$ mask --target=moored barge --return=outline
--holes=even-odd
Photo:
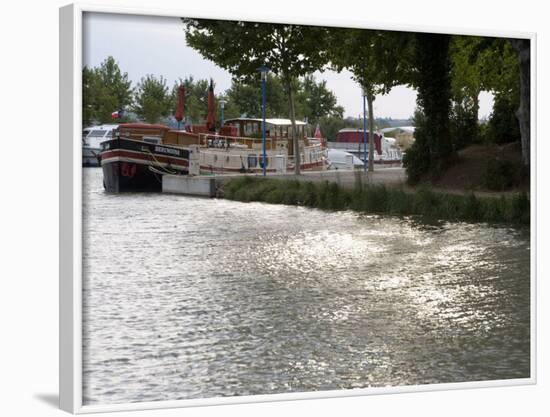
[[[103,174],[103,183],[107,192],[140,191],[160,191],[162,187],[162,174],[183,175],[188,175],[189,150],[181,147],[166,145],[162,143],[162,138],[169,129],[162,125],[136,124],[123,124],[113,131],[113,138],[102,143],[100,157]]]
[[[287,119],[265,119],[265,139],[263,138],[264,120],[255,118],[237,118],[226,120],[221,127],[216,129],[213,81],[208,90],[208,112],[205,125],[188,125],[183,129],[171,129],[164,125],[137,123],[121,124],[113,131],[112,139],[102,143],[100,158],[103,171],[105,189],[110,192],[135,191],[162,191],[162,176],[166,174],[175,175],[187,175],[237,173],[285,173],[295,171],[296,160],[300,160],[300,170],[325,170],[328,165],[327,152],[323,141],[309,139],[306,135],[306,123],[299,121],[292,122]],[[183,119],[185,87],[181,85],[178,89],[178,104],[175,117],[178,123]],[[294,153],[299,151],[299,158]]]
[[[140,123],[122,124],[113,131],[113,139],[103,142],[100,156],[105,189],[110,192],[137,191],[160,191],[162,187],[162,175],[167,174],[175,175],[202,174],[253,173],[259,174],[263,171],[264,163],[261,133],[262,119],[239,118],[229,120],[217,131],[211,131],[201,124],[187,129],[171,129],[164,125],[144,124]],[[266,119],[266,173],[285,173],[294,171],[293,140],[290,133],[292,123],[287,119]],[[300,152],[300,169],[306,171],[326,169],[328,164],[325,147],[322,142],[309,139],[305,136],[305,123],[297,120],[296,127]],[[194,154],[196,169],[190,171],[190,154]]]

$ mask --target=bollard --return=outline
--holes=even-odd
[[[188,174],[192,176],[195,176],[200,174],[200,153],[199,146],[197,145],[190,145],[189,148],[189,165]]]

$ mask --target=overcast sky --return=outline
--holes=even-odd
[[[90,67],[97,66],[108,56],[113,56],[123,72],[127,72],[134,85],[146,74],[166,77],[170,88],[176,79],[192,76],[196,79],[214,78],[216,85],[217,93],[224,91],[231,86],[231,75],[213,63],[202,58],[200,54],[186,45],[185,36],[180,19],[171,17],[152,17],[96,13],[85,13],[83,21],[83,64]],[[344,107],[346,116],[356,117],[362,113],[362,102],[361,91],[357,84],[352,80],[349,72],[336,73],[332,71],[313,74],[318,79],[326,80],[328,88],[337,96],[338,104]],[[377,97],[374,103],[374,113],[376,117],[408,118],[414,114],[416,92],[409,88],[400,86],[394,88],[389,94]],[[490,94],[483,93],[480,97],[480,117],[488,116],[492,108],[492,98]]]

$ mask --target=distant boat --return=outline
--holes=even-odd
[[[101,151],[101,143],[112,138],[112,131],[119,126],[115,124],[106,124],[104,125],[92,126],[84,128],[82,134],[82,167],[97,167],[100,165],[99,160],[99,154]]]
[[[328,142],[329,149],[339,150],[350,153],[357,157],[363,161],[365,158],[365,154],[368,156],[369,146],[369,135],[367,131],[367,148],[365,153],[364,145],[363,129],[351,128],[344,128],[339,131],[336,137],[336,141]],[[382,132],[374,132],[374,149],[373,158],[374,164],[381,165],[391,165],[389,166],[401,165],[402,161],[402,153],[396,143],[395,139],[391,138],[386,138]]]
[[[328,149],[329,169],[361,169],[365,166],[362,160],[350,153],[342,150],[334,149]]]
[[[390,135],[395,137],[397,147],[404,152],[414,143],[415,126],[401,126],[399,127],[393,127],[381,129],[381,132],[386,135]]]

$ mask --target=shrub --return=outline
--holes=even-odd
[[[401,189],[392,191],[389,194],[388,192],[387,209],[389,213],[394,214],[402,215],[411,214],[411,200],[410,195],[408,195]]]
[[[274,204],[302,205],[328,210],[336,210],[351,209],[359,212],[372,213],[385,213],[397,215],[420,215],[426,220],[462,220],[475,222],[482,221],[496,223],[530,224],[530,203],[527,193],[516,194],[511,198],[488,198],[478,198],[473,192],[465,196],[437,193],[428,188],[422,188],[414,192],[406,192],[402,189],[393,189],[382,186],[366,186],[349,191],[341,188],[336,184],[327,182],[316,184],[309,182],[303,182],[244,177],[230,181],[226,186],[225,198],[246,202],[253,201],[263,201]]]
[[[502,94],[496,94],[493,107],[493,111],[489,119],[486,135],[486,140],[492,143],[500,144],[513,142],[520,140],[521,135],[520,132],[519,123],[515,113],[519,105],[519,96],[516,94],[509,96]]]
[[[368,187],[362,192],[365,196],[365,210],[368,212],[379,213],[383,213],[387,211],[388,193],[386,187],[382,186],[371,186],[373,187]]]
[[[459,196],[449,195],[442,195],[441,198],[440,208],[438,217],[447,219],[452,220],[459,220],[461,217],[461,211],[462,201],[463,197]]]
[[[265,200],[267,203],[274,204],[282,204],[285,197],[285,192],[281,189],[276,188],[271,190],[265,195]]]
[[[482,220],[486,222],[500,223],[505,221],[505,214],[507,203],[503,196],[501,199],[489,199],[481,200],[482,204]]]
[[[430,190],[428,188],[422,187],[417,192],[414,199],[413,213],[423,215],[429,217],[436,217],[436,214],[439,203],[437,196]]]
[[[500,191],[508,189],[516,183],[516,177],[517,167],[513,162],[502,160],[490,160],[487,164],[484,177],[484,182],[486,187],[491,190]]]
[[[318,202],[317,193],[317,189],[316,185],[310,182],[306,182],[303,186],[302,200],[299,202],[303,205],[309,207],[316,207]]]
[[[525,192],[523,192],[514,196],[511,201],[510,214],[510,221],[514,223],[523,224],[529,224],[530,218],[530,201]]]
[[[473,193],[469,193],[464,199],[463,206],[463,210],[461,214],[461,217],[466,220],[474,221],[478,221],[482,218],[481,213],[481,206],[479,201]]]

